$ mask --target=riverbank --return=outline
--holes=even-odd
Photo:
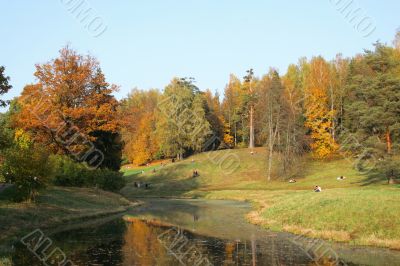
[[[364,175],[354,170],[350,162],[343,159],[323,162],[305,162],[303,175],[296,178],[297,183],[292,184],[282,180],[265,182],[265,152],[261,149],[257,149],[255,155],[251,155],[248,149],[231,151],[240,159],[240,165],[236,171],[228,175],[209,158],[218,158],[225,151],[219,151],[211,156],[204,154],[197,155],[179,163],[170,164],[164,167],[157,168],[155,173],[151,168],[143,174],[127,175],[126,177],[130,183],[120,192],[127,197],[133,199],[137,197],[166,197],[189,198],[224,199],[247,201],[253,202],[255,210],[247,215],[247,219],[251,222],[272,230],[289,232],[332,241],[343,242],[356,245],[366,245],[400,250],[400,205],[396,203],[400,201],[399,185],[387,185],[384,179]],[[133,182],[145,182],[151,184],[151,189],[138,189],[133,186]],[[195,179],[190,176],[192,169],[197,169],[201,176]],[[323,188],[323,193],[314,193],[313,188],[316,184]],[[339,181],[335,178],[342,175],[347,177],[344,181]]]
[[[106,217],[127,211],[129,209],[140,204],[140,201],[130,201],[118,194],[93,189],[81,188],[68,188],[54,187],[46,190],[38,197],[35,203],[12,203],[0,197],[0,215],[1,219],[0,230],[2,233],[0,236],[0,254],[4,252],[9,252],[13,243],[19,240],[20,237],[36,229],[46,230],[52,228],[58,227],[67,228],[76,224]]]
[[[274,231],[284,231],[313,238],[319,238],[331,241],[347,243],[360,246],[366,245],[400,250],[400,236],[399,213],[400,209],[395,202],[399,200],[398,189],[391,190],[384,188],[380,189],[332,189],[324,190],[322,194],[306,191],[245,191],[212,191],[203,196],[208,199],[229,199],[251,201],[256,209],[247,215],[248,221]]]

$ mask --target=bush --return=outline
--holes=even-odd
[[[108,169],[97,169],[99,170],[94,170],[93,176],[95,177],[93,181],[93,184],[104,190],[106,190],[116,192],[123,188],[125,186],[126,182],[124,178],[122,173],[113,171]]]
[[[15,201],[34,200],[37,195],[39,190],[47,185],[49,181],[50,171],[50,166],[48,162],[49,154],[42,148],[33,146],[27,149],[15,146],[4,151],[4,161],[0,168],[0,176],[7,182],[9,182],[15,185],[15,192],[12,199]]]
[[[90,185],[89,177],[87,175],[88,169],[83,164],[77,163],[65,156],[52,156],[51,160],[52,162],[52,167],[53,183],[56,185],[63,186],[82,187]]]
[[[53,181],[55,185],[63,186],[82,187],[97,187],[104,190],[113,191],[117,191],[121,189],[125,185],[125,181],[122,174],[118,172],[107,169],[99,169],[91,170],[84,164],[75,162],[69,158],[65,156],[53,156],[51,160],[52,161],[53,175]]]

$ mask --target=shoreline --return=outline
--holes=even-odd
[[[271,226],[271,222],[261,216],[270,206],[267,202],[260,200],[248,198],[238,198],[234,196],[230,197],[216,195],[212,195],[213,191],[209,191],[210,195],[201,196],[194,191],[191,191],[195,195],[186,197],[174,196],[159,196],[161,197],[153,196],[144,197],[142,196],[134,199],[147,199],[190,200],[231,200],[241,202],[250,202],[252,210],[248,213],[244,217],[247,222],[258,226],[266,230],[277,232],[289,233],[300,236],[327,241],[333,244],[343,244],[358,248],[377,248],[396,251],[400,251],[400,240],[392,239],[381,239],[377,238],[373,239],[367,239],[363,238],[359,239],[351,239],[351,232],[330,230],[328,231],[322,231],[298,226],[284,225],[280,228],[278,228]]]
[[[100,222],[108,219],[111,217],[121,216],[125,213],[143,204],[141,201],[131,201],[119,194],[91,189],[54,187],[45,192],[43,198],[49,194],[61,191],[70,193],[70,197],[77,197],[77,202],[69,201],[62,197],[60,202],[55,203],[59,198],[55,196],[56,200],[52,199],[54,203],[48,202],[24,203],[3,203],[0,207],[0,211],[9,212],[9,220],[2,223],[3,230],[1,237],[0,254],[13,253],[13,245],[19,241],[21,237],[36,229],[43,230],[47,234],[51,234],[62,231],[70,230],[96,222]],[[76,206],[76,202],[84,204],[85,199],[87,201],[91,200],[90,205],[91,209],[85,206]],[[19,224],[13,223],[22,219],[12,212],[22,212],[18,215],[23,215],[25,221]],[[32,218],[31,213],[40,212]]]

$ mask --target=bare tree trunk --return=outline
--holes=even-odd
[[[269,152],[268,167],[268,181],[272,180],[271,179],[272,164],[273,150],[270,146],[269,148]],[[271,147],[271,144],[270,145]]]
[[[268,181],[272,180],[271,179],[272,164],[274,147],[275,142],[278,131],[278,126],[279,120],[277,117],[276,125],[274,125],[272,114],[271,112],[269,119],[269,150],[268,169]]]
[[[254,147],[254,107],[255,106],[251,105],[250,110],[250,133],[249,148],[253,149]]]
[[[334,105],[334,97],[333,86],[334,85],[330,84],[330,94],[331,106],[330,106],[332,125],[331,131],[331,135],[334,141],[335,139],[336,141],[336,132],[335,127],[336,127],[334,111],[335,106]]]
[[[253,149],[255,145],[254,144],[254,107],[253,102],[250,102],[250,125],[249,148],[252,149]],[[253,94],[252,83],[250,79],[250,85],[249,83],[250,89],[250,94],[252,98],[253,96]]]
[[[234,141],[235,144],[234,145],[236,148],[237,144],[237,126],[235,121],[235,126]]]

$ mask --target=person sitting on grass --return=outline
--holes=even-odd
[[[341,181],[347,178],[343,176],[341,176],[336,179],[340,181]]]
[[[314,192],[322,192],[322,188],[320,186],[316,186],[315,185]]]
[[[199,176],[199,174],[197,170],[193,170],[193,173],[192,177],[194,178]]]

